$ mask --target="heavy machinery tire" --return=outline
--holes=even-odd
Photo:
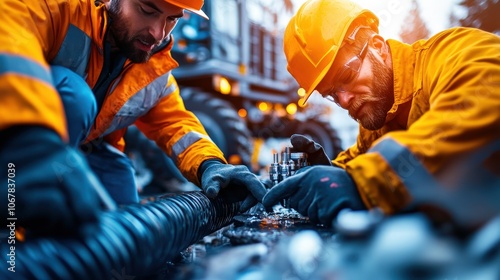
[[[325,120],[315,118],[311,118],[304,121],[298,122],[296,124],[294,133],[301,134],[308,136],[318,143],[323,146],[326,154],[332,159],[336,158],[337,155],[343,150],[341,140],[338,135],[337,131],[333,128],[329,122]]]
[[[202,123],[210,137],[222,151],[229,162],[235,164],[242,164],[250,167],[251,161],[251,157],[253,146],[251,141],[252,137],[244,121],[237,113],[230,103],[215,96],[201,91],[197,89],[183,87],[181,90],[181,95],[184,101],[186,108],[194,113]]]

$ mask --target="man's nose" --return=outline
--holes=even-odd
[[[155,38],[156,42],[162,41],[165,36],[165,22],[161,21],[156,21],[150,26],[149,31],[149,33]]]
[[[337,91],[338,101],[339,104],[342,108],[347,109],[348,109],[354,97],[354,94],[348,90]]]

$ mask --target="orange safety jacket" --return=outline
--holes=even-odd
[[[103,67],[103,47],[108,21],[107,12],[103,3],[96,6],[93,0],[4,0],[0,6],[2,17],[0,27],[0,90],[2,97],[0,104],[0,130],[17,125],[38,125],[47,127],[57,132],[62,138],[67,139],[66,122],[61,100],[53,85],[49,65],[58,65],[66,67],[83,77],[91,88],[95,86]],[[153,55],[147,63],[137,64],[127,61],[120,74],[110,85],[105,99],[88,136],[88,141],[103,137],[105,141],[122,150],[124,146],[123,136],[128,126],[134,123],[149,138],[155,141],[177,164],[180,170],[187,179],[196,184],[200,184],[197,175],[198,168],[205,159],[216,159],[226,162],[220,149],[214,144],[197,118],[185,108],[171,70],[179,65],[171,56],[170,51],[173,44],[173,38],[167,46]]]
[[[392,213],[406,206],[411,201],[410,188],[418,188],[433,180],[441,186],[453,185],[454,176],[459,179],[464,168],[481,166],[499,177],[500,156],[500,37],[480,30],[468,28],[454,28],[439,33],[427,40],[420,40],[411,45],[392,40],[387,41],[391,51],[394,74],[394,93],[395,103],[388,113],[384,127],[375,131],[370,131],[360,127],[357,143],[338,155],[332,163],[345,169],[353,178],[365,204],[369,207],[378,207],[387,213]],[[490,150],[485,160],[477,163],[471,160],[473,155]],[[406,119],[406,126],[401,127],[395,119],[402,117]]]

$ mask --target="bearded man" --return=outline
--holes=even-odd
[[[111,0],[107,1],[77,0],[6,0],[0,6],[1,19],[0,30],[0,88],[3,97],[0,106],[0,163],[13,172],[0,174],[3,194],[16,192],[17,217],[21,225],[29,229],[65,232],[77,229],[79,225],[96,220],[104,197],[110,197],[118,206],[139,202],[132,164],[123,152],[125,143],[123,137],[128,126],[135,125],[173,160],[186,178],[204,190],[210,198],[222,194],[235,201],[243,201],[240,210],[244,211],[262,199],[266,187],[244,166],[229,165],[219,148],[214,144],[197,118],[185,108],[175,80],[170,71],[179,65],[169,54],[174,42],[170,33],[186,10],[208,19],[202,10],[203,0]],[[15,184],[7,180],[15,175]],[[1,215],[8,215],[5,208]]]

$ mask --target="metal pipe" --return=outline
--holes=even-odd
[[[15,273],[5,270],[0,271],[0,279],[111,279],[125,275],[129,277],[145,276],[158,269],[176,256],[182,251],[203,237],[229,224],[239,208],[239,203],[228,203],[219,198],[210,199],[201,192],[197,191],[162,197],[155,201],[142,205],[131,205],[112,212],[105,212],[98,224],[92,231],[84,233],[82,237],[69,237],[61,238],[49,237],[30,240],[16,244]],[[9,252],[9,245],[4,243],[0,245],[1,251],[1,263],[9,263],[9,257],[5,252]]]

